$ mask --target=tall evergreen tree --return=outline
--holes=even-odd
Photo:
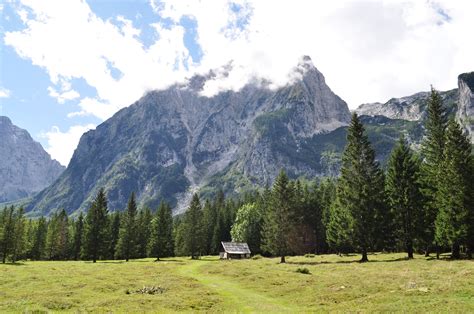
[[[113,259],[115,258],[116,247],[118,242],[120,229],[120,222],[121,216],[120,212],[116,211],[111,215],[109,215],[109,243],[108,258]]]
[[[12,257],[12,262],[15,263],[18,258],[22,256],[25,252],[26,239],[25,228],[25,224],[24,211],[23,207],[19,207],[16,211],[15,215],[14,232],[13,238]]]
[[[152,219],[151,237],[149,245],[149,256],[156,257],[157,262],[160,258],[172,256],[174,251],[173,230],[173,223],[172,212],[171,208],[167,203],[162,201],[157,211],[153,220]]]
[[[15,226],[15,209],[13,205],[9,207],[5,207],[2,214],[3,228],[3,233],[0,240],[2,256],[2,262],[5,263],[8,257],[12,252],[14,246]]]
[[[38,219],[38,222],[36,227],[33,245],[31,253],[31,258],[35,260],[39,260],[43,258],[44,257],[46,244],[47,232],[48,228],[46,219],[43,216]]]
[[[364,128],[357,115],[354,113],[348,130],[347,143],[342,160],[341,176],[339,179],[337,194],[337,204],[343,208],[352,218],[352,228],[353,242],[358,248],[362,255],[361,263],[368,261],[367,253],[371,249],[375,247],[377,237],[385,236],[379,232],[384,228],[386,210],[384,206],[385,199],[384,184],[384,177],[379,165],[375,160],[375,154],[370,144]]]
[[[137,219],[136,221],[137,208],[134,191],[132,193],[128,202],[127,210],[125,213],[121,222],[119,237],[116,250],[116,257],[120,257],[125,259],[128,262],[130,258],[134,258],[136,254],[137,236]]]
[[[272,188],[271,199],[269,206],[266,210],[263,223],[263,248],[270,253],[280,257],[280,263],[286,263],[285,256],[291,253],[290,246],[290,233],[292,232],[293,224],[292,208],[294,200],[294,191],[293,186],[290,182],[285,172],[281,170]]]
[[[419,236],[418,226],[423,222],[421,219],[423,215],[423,205],[421,192],[419,163],[415,158],[404,137],[401,137],[397,145],[393,150],[388,163],[388,167],[386,185],[387,194],[390,208],[394,214],[397,238],[403,242],[409,258],[413,258],[413,247],[414,239]]]
[[[205,236],[203,224],[203,213],[201,207],[200,200],[197,194],[194,194],[189,208],[185,214],[183,224],[183,232],[185,251],[190,255],[192,259],[197,259],[202,254],[204,247],[203,249],[204,238]]]
[[[474,187],[472,180],[471,165],[471,145],[468,136],[464,134],[460,125],[454,119],[450,119],[446,133],[446,142],[444,152],[444,158],[442,164],[442,174],[439,178],[437,198],[437,203],[439,206],[439,211],[436,220],[436,239],[439,243],[452,245],[452,258],[460,258],[460,245],[468,243],[470,224],[470,216],[473,209],[472,191]]]
[[[73,259],[76,260],[80,259],[81,252],[83,239],[84,227],[84,217],[82,213],[82,211],[79,216],[75,222],[74,223],[74,231],[72,247],[72,254],[71,254]]]
[[[442,164],[444,156],[445,137],[445,133],[447,125],[447,115],[442,103],[441,95],[432,87],[430,96],[427,105],[427,119],[425,125],[425,138],[422,144],[422,153],[424,161],[422,165],[422,181],[423,185],[422,189],[425,201],[424,209],[423,238],[426,247],[424,255],[429,256],[429,249],[435,238],[435,222],[439,209],[437,202],[437,196],[439,183],[439,179],[442,174]]]
[[[148,247],[150,241],[151,231],[152,214],[149,207],[145,207],[145,208],[139,211],[137,221],[137,256],[141,258],[147,257]]]
[[[90,258],[95,263],[98,259],[107,255],[107,229],[108,225],[107,214],[108,216],[107,201],[105,191],[102,187],[98,193],[88,211],[85,221],[85,230],[83,250],[83,255],[86,259]]]

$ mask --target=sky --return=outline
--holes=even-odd
[[[474,0],[443,0],[437,1],[415,0],[348,0],[328,1],[306,0],[12,0],[2,0],[0,6],[0,114],[10,117],[15,124],[26,129],[60,164],[67,165],[82,134],[95,127],[121,109],[133,103],[150,90],[163,89],[192,75],[232,64],[230,76],[206,83],[204,94],[210,96],[223,90],[237,90],[255,77],[267,79],[276,87],[284,85],[301,56],[309,55],[318,69],[323,73],[330,88],[348,103],[351,109],[368,102],[384,102],[393,97],[401,97],[429,89],[431,84],[440,91],[456,88],[458,74],[474,70],[474,42],[472,38],[474,27]]]

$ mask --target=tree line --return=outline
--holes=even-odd
[[[367,261],[369,252],[378,251],[396,252],[405,251],[410,259],[415,252],[428,254],[450,251],[452,258],[471,257],[474,250],[474,160],[469,139],[460,126],[453,118],[449,119],[443,108],[441,97],[433,88],[428,103],[424,138],[420,152],[412,150],[407,139],[402,136],[393,149],[385,170],[378,162],[363,125],[354,113],[349,128],[339,177],[318,179],[312,181],[290,180],[282,169],[272,187],[246,194],[237,199],[227,198],[219,191],[214,198],[203,201],[195,193],[185,214],[173,217],[171,207],[165,201],[154,211],[148,208],[138,209],[134,192],[130,196],[126,210],[122,212],[108,212],[105,190],[100,189],[87,212],[72,220],[63,209],[47,218],[25,219],[23,208],[5,207],[0,213],[0,253],[3,262],[22,259],[43,260],[75,260],[130,259],[148,257],[190,256],[194,258],[219,253],[221,241],[247,242],[253,253],[280,257],[282,263],[288,255],[312,253],[321,254],[359,252],[362,256],[361,262]]]

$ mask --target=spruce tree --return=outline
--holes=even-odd
[[[293,223],[292,208],[294,200],[294,189],[285,172],[281,170],[272,188],[270,204],[266,211],[264,216],[262,237],[263,235],[263,249],[272,254],[280,257],[280,263],[286,263],[285,256],[291,253],[290,246],[290,234],[293,228]]]
[[[171,208],[167,203],[162,201],[152,221],[151,236],[149,247],[149,256],[155,257],[158,262],[160,258],[172,256],[174,251],[173,230],[173,223],[172,212]]]
[[[145,207],[145,209],[143,209],[138,212],[137,225],[137,256],[141,258],[147,257],[148,247],[150,240],[151,229],[152,215],[151,211],[149,207]]]
[[[116,211],[111,215],[109,215],[109,241],[108,258],[113,259],[115,258],[116,247],[118,242],[120,229],[120,222],[121,216],[120,212]]]
[[[78,218],[74,223],[74,233],[72,247],[72,257],[75,261],[76,260],[80,259],[83,237],[84,229],[84,218],[82,212],[81,212]]]
[[[2,255],[2,263],[6,263],[7,258],[12,252],[14,246],[15,224],[15,209],[13,205],[9,207],[5,207],[2,214],[3,228],[3,234],[1,235],[0,244],[2,245],[1,249]]]
[[[38,219],[38,222],[36,228],[35,233],[32,250],[31,253],[31,258],[35,260],[39,260],[43,258],[45,253],[46,242],[48,226],[46,220],[43,216]]]
[[[442,174],[442,164],[444,156],[445,136],[445,132],[447,124],[447,115],[443,106],[440,94],[432,87],[430,96],[427,105],[427,119],[425,125],[425,138],[422,144],[422,154],[423,158],[422,171],[422,189],[425,201],[424,207],[423,230],[423,241],[425,244],[425,255],[429,256],[429,249],[435,238],[435,222],[439,209],[437,202],[437,196],[439,183],[439,179]]]
[[[116,249],[116,257],[123,258],[128,262],[130,258],[134,258],[136,254],[137,236],[137,221],[136,217],[137,213],[137,207],[135,199],[135,195],[133,191],[128,201],[127,210],[122,219],[119,234],[119,238]]]
[[[347,208],[343,206],[342,207],[338,200],[337,197],[332,203],[328,204],[329,207],[328,212],[328,216],[326,224],[326,236],[330,249],[334,252],[339,254],[344,253],[348,253],[352,250],[353,228],[353,219]]]
[[[444,151],[444,157],[441,165],[442,175],[440,175],[437,193],[437,203],[439,207],[439,211],[436,220],[436,239],[438,243],[447,244],[451,245],[452,249],[452,258],[460,258],[460,245],[467,244],[469,236],[470,226],[470,217],[472,210],[472,192],[473,186],[471,168],[471,145],[468,136],[464,134],[460,125],[454,119],[450,119],[446,133],[446,141]]]
[[[91,259],[95,263],[98,259],[107,255],[107,247],[108,223],[107,214],[108,216],[107,202],[105,190],[101,188],[90,207],[87,213],[85,221],[85,230],[83,250],[83,255],[85,259]]]
[[[13,237],[12,258],[12,262],[15,263],[18,258],[22,256],[25,252],[26,239],[25,228],[24,207],[19,207],[16,211],[15,216],[14,233]]]
[[[204,232],[203,219],[203,214],[199,198],[197,194],[194,194],[189,208],[185,214],[183,224],[183,236],[184,240],[185,250],[191,257],[193,259],[197,259],[202,254],[205,234]]]
[[[420,233],[418,229],[423,215],[422,200],[420,181],[420,173],[419,164],[409,147],[403,135],[396,146],[393,150],[389,159],[388,165],[386,185],[387,194],[390,208],[394,215],[395,221],[397,238],[404,244],[409,259],[413,258],[413,243]]]
[[[351,215],[351,225],[354,245],[356,245],[362,255],[361,263],[368,261],[367,252],[376,245],[376,240],[380,237],[386,236],[380,232],[388,226],[383,225],[387,222],[385,207],[384,177],[379,165],[375,160],[375,154],[370,144],[364,128],[357,115],[354,113],[348,130],[347,139],[347,144],[343,155],[341,173],[339,180],[337,192],[337,205],[342,207],[341,211]]]

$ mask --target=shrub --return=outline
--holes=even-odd
[[[253,256],[252,259],[255,260],[261,259],[263,257],[259,254],[257,254]]]
[[[296,271],[297,273],[306,274],[311,274],[311,273],[308,268],[297,268]]]

